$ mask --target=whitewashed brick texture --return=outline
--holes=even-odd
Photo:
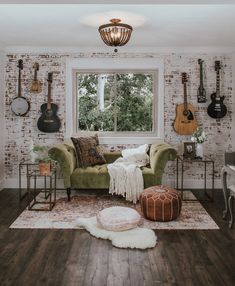
[[[29,158],[31,140],[36,144],[52,146],[64,140],[66,124],[65,119],[65,86],[66,82],[65,73],[66,58],[96,57],[119,57],[150,58],[159,57],[164,59],[165,69],[165,88],[164,111],[165,141],[169,143],[181,152],[183,141],[190,141],[190,136],[181,136],[175,133],[172,126],[175,116],[176,105],[183,102],[183,89],[181,81],[181,72],[187,72],[189,76],[188,91],[188,101],[192,103],[197,109],[196,115],[198,123],[202,126],[208,136],[208,140],[204,144],[205,153],[211,156],[215,161],[216,176],[218,179],[223,162],[224,152],[231,150],[232,146],[231,138],[232,118],[232,61],[230,55],[214,55],[204,54],[198,55],[180,54],[117,54],[117,55],[105,53],[79,54],[51,54],[7,54],[5,73],[5,115],[6,127],[5,150],[5,178],[17,178],[18,164],[23,158]],[[52,98],[54,103],[58,104],[59,108],[58,114],[61,119],[62,125],[60,132],[52,134],[47,134],[40,132],[37,128],[37,120],[40,115],[40,107],[42,103],[46,102],[47,94],[47,72],[53,72],[53,89]],[[221,94],[226,96],[225,103],[228,109],[226,117],[220,120],[213,119],[208,116],[206,110],[210,100],[210,94],[215,91],[215,80],[214,61],[219,59],[222,64],[221,76],[222,80],[221,85]],[[22,94],[29,100],[31,105],[30,112],[24,117],[18,117],[13,114],[10,107],[11,100],[17,95],[17,82],[18,74],[17,61],[22,58],[24,62],[24,68],[22,72]],[[207,93],[207,103],[197,104],[197,90],[199,82],[199,73],[198,58],[205,60],[205,78],[204,82]],[[39,62],[40,66],[38,77],[43,83],[43,91],[39,94],[31,94],[29,90],[33,75],[33,71],[32,67],[35,62]],[[186,179],[202,179],[202,166],[194,165],[187,170],[186,175]],[[168,164],[165,175],[167,179],[174,180],[175,176],[175,162]],[[122,146],[104,146],[105,148],[114,149],[120,149],[131,146],[120,145]]]

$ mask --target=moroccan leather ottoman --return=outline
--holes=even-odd
[[[181,197],[179,192],[172,188],[164,186],[153,186],[146,189],[141,193],[140,198],[141,209],[144,217],[150,220],[157,221],[170,221],[176,219],[180,215],[182,203]]]

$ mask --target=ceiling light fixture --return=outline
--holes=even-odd
[[[105,24],[100,26],[98,30],[104,43],[109,46],[113,46],[115,47],[119,46],[123,46],[129,42],[133,29],[130,25],[122,23],[119,23],[122,21],[119,19],[111,19],[109,24]],[[117,48],[113,51],[117,52]]]

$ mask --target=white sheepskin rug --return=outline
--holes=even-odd
[[[143,249],[156,247],[155,246],[157,242],[157,238],[154,231],[150,229],[137,227],[129,230],[116,232],[112,231],[108,231],[97,226],[97,221],[95,216],[90,218],[81,218],[77,219],[77,225],[86,229],[89,233],[97,238],[107,239],[111,240],[112,244],[116,247],[121,248],[132,248]]]

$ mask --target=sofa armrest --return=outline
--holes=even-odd
[[[49,150],[48,153],[51,158],[59,163],[63,177],[64,181],[64,185],[66,189],[71,187],[70,177],[74,170],[77,166],[76,159],[75,151],[73,147],[71,145],[63,144],[59,144]]]
[[[122,153],[117,151],[115,152],[105,152],[104,155],[105,158],[107,163],[109,164],[112,163],[117,159],[123,155],[120,154]]]
[[[176,150],[166,143],[161,143],[163,144],[152,144],[150,150],[150,164],[151,168],[154,172],[160,181],[161,181],[164,170],[166,165],[169,160],[172,161],[174,161],[177,155],[177,154]]]

